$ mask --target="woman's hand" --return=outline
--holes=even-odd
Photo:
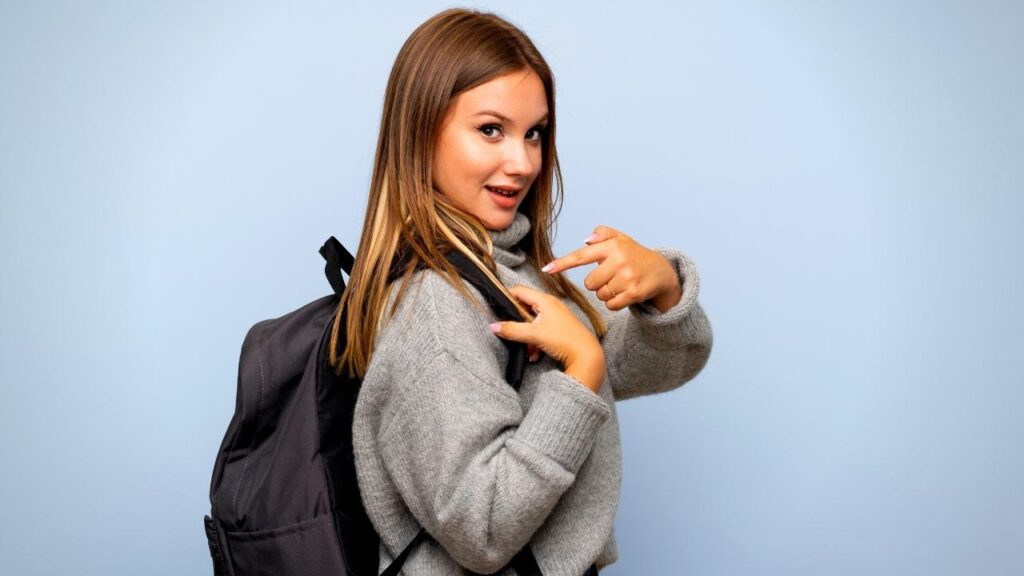
[[[552,261],[540,270],[553,274],[584,264],[598,262],[599,266],[588,274],[584,281],[587,290],[596,291],[596,295],[612,311],[620,310],[631,304],[649,300],[659,311],[664,312],[679,302],[682,292],[678,277],[671,264],[660,254],[641,245],[627,235],[607,226],[599,225],[585,241],[588,245]]]
[[[595,392],[599,390],[605,378],[605,359],[603,349],[594,334],[587,329],[563,302],[556,297],[525,285],[518,285],[510,288],[510,293],[535,313],[534,322],[521,322],[507,321],[490,324],[492,331],[501,338],[526,343],[534,346],[562,364],[563,371],[584,383],[590,389]]]

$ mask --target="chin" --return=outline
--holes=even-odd
[[[486,219],[481,221],[487,229],[494,231],[507,229],[513,223],[514,217],[514,213],[511,213],[506,216],[497,216]]]

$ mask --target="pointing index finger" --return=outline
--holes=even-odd
[[[604,257],[604,248],[599,244],[594,244],[577,249],[562,257],[557,258],[541,268],[542,271],[553,274],[569,269],[586,264],[603,261]]]

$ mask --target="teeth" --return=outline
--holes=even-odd
[[[491,191],[495,192],[507,197],[510,197],[515,195],[515,193],[513,192],[501,190],[487,186],[487,188]]]

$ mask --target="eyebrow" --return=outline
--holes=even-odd
[[[493,110],[484,110],[476,113],[474,116],[487,115],[491,115],[496,117],[506,122],[513,122],[510,118]],[[545,113],[545,115],[539,120],[536,122],[539,124],[547,120],[550,113]]]

